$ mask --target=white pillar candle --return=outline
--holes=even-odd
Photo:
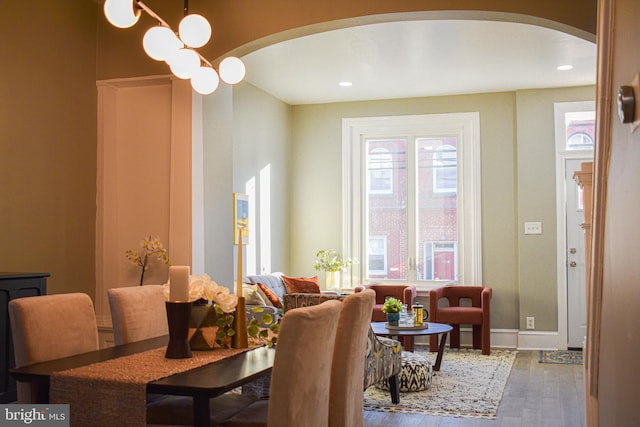
[[[189,301],[189,282],[190,266],[170,266],[170,301]]]

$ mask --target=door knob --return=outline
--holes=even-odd
[[[576,267],[577,263],[575,261],[571,261],[569,264],[570,267]]]

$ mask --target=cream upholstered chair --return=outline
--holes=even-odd
[[[327,426],[329,421],[329,401],[331,372],[337,325],[340,313],[341,305],[340,301],[332,300],[319,305],[294,309],[287,311],[281,321],[271,379],[270,399],[256,401],[221,425],[226,427],[251,426],[286,427],[317,426]]]
[[[18,367],[97,350],[99,346],[97,323],[93,303],[89,296],[83,293],[68,293],[20,298],[10,301],[8,307],[15,354],[15,362]],[[44,401],[38,402],[38,389],[36,385],[18,382],[17,386],[18,398],[18,403],[45,403]]]
[[[113,325],[114,340],[116,345],[124,344],[164,335],[168,335],[168,327],[165,303],[166,299],[161,285],[145,285],[140,286],[113,288],[107,290]]]
[[[368,332],[370,328],[371,311],[375,301],[375,292],[370,290],[346,296],[343,300],[336,335],[331,374],[329,421],[329,427],[364,427],[364,395],[362,387],[364,380],[365,359],[367,348]]]
[[[115,344],[119,345],[164,335],[168,335],[168,327],[165,303],[166,299],[161,285],[145,285],[108,289],[108,295],[113,325]],[[192,424],[193,418],[193,403],[191,397],[170,396],[147,394],[147,423],[155,425],[173,425]],[[211,400],[210,406],[211,410],[210,417],[212,425],[216,425],[220,421],[231,416],[257,399],[251,395],[235,396],[221,395]]]

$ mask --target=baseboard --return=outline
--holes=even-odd
[[[518,338],[518,349],[523,350],[558,350],[558,332],[554,331],[520,331]]]
[[[557,349],[557,345],[558,333],[551,331],[521,331],[514,329],[491,329],[491,348],[499,348],[525,350],[552,350]],[[472,328],[461,328],[461,334],[460,339],[462,347],[472,347]],[[415,339],[415,344],[428,345],[429,341],[429,336],[420,336]]]

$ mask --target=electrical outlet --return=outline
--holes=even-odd
[[[535,329],[535,317],[527,317],[526,320],[526,328],[529,329]]]
[[[542,234],[542,222],[525,222],[524,225],[524,234]]]

